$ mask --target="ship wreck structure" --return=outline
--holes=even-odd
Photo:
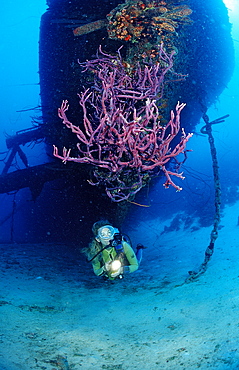
[[[162,86],[163,90],[157,91],[155,97],[161,124],[166,125],[170,118],[170,113],[179,101],[187,104],[181,113],[181,124],[186,133],[192,133],[209,106],[215,103],[231,78],[234,64],[234,54],[230,25],[226,8],[222,0],[177,0],[152,0],[90,0],[47,0],[48,9],[42,16],[40,28],[39,53],[39,65],[41,108],[38,124],[30,125],[27,129],[5,139],[9,151],[0,180],[0,193],[17,192],[24,188],[29,188],[32,196],[31,215],[24,214],[29,220],[29,226],[32,230],[30,240],[41,234],[43,241],[46,230],[50,240],[71,241],[88,239],[92,223],[103,217],[120,226],[134,197],[118,202],[107,195],[102,183],[92,186],[92,174],[95,170],[95,166],[88,163],[77,163],[73,161],[64,163],[53,155],[53,145],[61,152],[64,147],[70,149],[73,156],[77,157],[77,136],[63,124],[57,113],[64,100],[69,103],[67,115],[69,121],[82,130],[84,115],[79,96],[95,82],[95,70],[85,69],[87,61],[118,57],[130,76],[139,68],[160,64],[161,69],[168,67]],[[43,140],[48,161],[36,166],[30,167],[23,146],[31,142],[37,143]],[[17,154],[21,160],[24,168],[15,171],[11,169],[11,164]],[[160,53],[160,49],[174,62],[169,66]],[[94,120],[94,114],[88,104],[89,116]],[[101,171],[101,179],[108,176]],[[144,179],[146,185],[148,179],[146,175]],[[177,146],[179,139],[172,144]]]

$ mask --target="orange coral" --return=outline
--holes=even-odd
[[[188,17],[193,11],[186,5],[181,5],[175,6],[172,0],[164,1],[151,1],[147,0],[143,1],[128,0],[123,4],[121,4],[110,12],[107,16],[109,22],[108,27],[108,33],[110,38],[115,39],[123,39],[121,40],[136,42],[143,38],[153,38],[168,32],[175,33],[175,29],[181,25],[190,23],[191,21]]]

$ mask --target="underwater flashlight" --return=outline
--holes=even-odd
[[[111,269],[113,272],[119,270],[121,266],[121,262],[118,260],[114,260],[111,264]]]

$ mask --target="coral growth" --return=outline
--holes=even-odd
[[[83,118],[84,130],[74,125],[68,118],[66,113],[69,107],[68,101],[63,101],[58,113],[64,124],[76,134],[79,141],[77,145],[78,151],[78,157],[71,156],[71,149],[63,148],[63,154],[59,155],[57,147],[54,147],[54,156],[61,159],[65,163],[69,161],[87,164],[94,166],[94,180],[87,180],[93,185],[103,185],[108,196],[115,202],[131,199],[152,177],[162,172],[166,178],[164,185],[167,189],[171,184],[178,192],[182,188],[174,183],[171,176],[183,179],[182,173],[178,172],[181,163],[177,161],[177,167],[172,171],[168,166],[170,160],[180,154],[186,152],[186,144],[192,134],[186,135],[183,129],[179,142],[175,147],[171,147],[173,141],[180,131],[180,114],[185,104],[177,104],[175,111],[171,111],[170,121],[164,126],[160,121],[159,111],[156,103],[162,98],[165,73],[171,71],[173,64],[173,53],[167,56],[162,45],[159,51],[160,58],[165,63],[162,69],[159,63],[137,67],[135,74],[129,75],[123,64],[119,51],[116,57],[102,52],[98,59],[88,61],[83,64],[86,69],[94,72],[95,78],[94,84],[80,95],[80,104],[83,110]]]
[[[170,38],[176,34],[176,31],[180,26],[192,23],[189,17],[192,11],[186,4],[175,5],[175,2],[169,0],[165,1],[157,0],[153,1],[147,0],[141,1],[129,0],[112,10],[107,16],[109,22],[108,27],[108,32],[109,38],[125,41],[130,41],[134,43],[147,40],[149,42],[164,42],[164,45],[168,40],[169,44]],[[153,57],[153,53],[149,56]],[[178,4],[182,1],[178,1],[177,4]]]

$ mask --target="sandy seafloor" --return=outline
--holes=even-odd
[[[224,209],[219,236],[216,242],[214,255],[205,274],[192,283],[184,284],[188,271],[196,269],[203,260],[205,248],[208,245],[211,227],[193,231],[189,229],[170,232],[160,235],[165,225],[170,225],[170,219],[162,223],[157,220],[141,223],[131,230],[131,236],[134,243],[142,242],[148,245],[143,262],[137,272],[115,282],[103,281],[93,275],[91,267],[86,264],[77,249],[69,246],[52,244],[20,245],[0,245],[1,253],[0,342],[0,370],[36,369],[57,370],[106,369],[110,370],[157,369],[239,369],[239,228],[238,224],[239,204]]]

